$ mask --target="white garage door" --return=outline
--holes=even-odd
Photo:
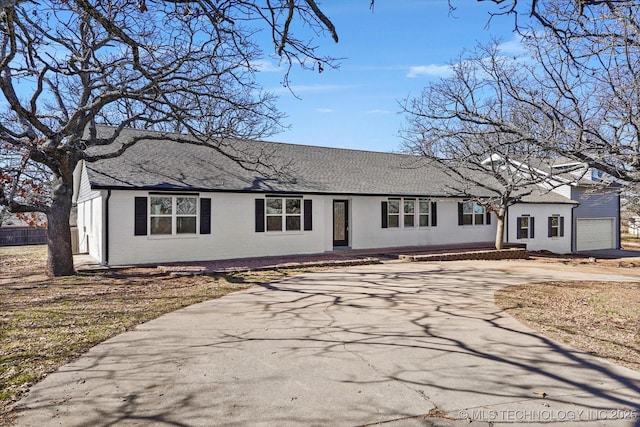
[[[615,247],[615,231],[614,226],[615,222],[613,218],[583,219],[578,218],[576,225],[576,241],[577,251],[605,249],[611,249]]]

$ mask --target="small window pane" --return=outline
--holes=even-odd
[[[555,216],[553,216],[552,219],[552,227],[558,227],[559,223],[559,217]]]
[[[419,204],[419,210],[421,214],[428,214],[429,212],[430,206],[430,202],[428,201],[420,201]]]
[[[172,234],[172,217],[151,217],[151,234],[158,235]]]
[[[301,200],[299,199],[286,199],[286,214],[300,214],[301,212]]]
[[[399,226],[399,215],[390,215],[388,218],[388,227],[391,228],[398,228]]]
[[[172,212],[172,197],[151,197],[151,215],[170,215]]]
[[[281,214],[282,212],[282,199],[268,199],[270,198],[266,199],[266,213],[269,214]]]
[[[197,215],[197,205],[196,198],[190,197],[178,197],[176,204],[176,213],[179,215]]]
[[[419,226],[421,227],[425,227],[429,226],[429,216],[427,215],[420,215],[419,218]]]
[[[280,216],[267,216],[267,231],[282,231],[282,217]]]
[[[521,217],[521,228],[528,228],[529,220],[529,218],[527,217]]]
[[[407,227],[414,227],[415,221],[414,216],[411,214],[405,214],[404,219],[404,226]]]
[[[411,214],[415,213],[415,202],[412,200],[405,200],[404,203],[404,213],[407,214]]]
[[[176,220],[177,230],[177,234],[196,234],[196,217],[178,217]]]
[[[388,213],[391,214],[397,214],[400,212],[399,207],[399,201],[389,201],[388,204]]]
[[[484,208],[480,205],[476,203],[474,203],[473,208],[475,214],[480,214],[484,213]]]
[[[286,230],[289,231],[296,231],[301,229],[301,217],[299,216],[287,216],[286,219]]]
[[[473,225],[473,216],[471,215],[465,215],[467,214],[463,215],[463,225]]]
[[[476,225],[480,225],[484,223],[484,214],[481,213],[479,214],[476,213],[475,216],[475,223]]]
[[[468,214],[469,214],[473,213],[474,209],[474,202],[464,202],[463,205],[463,213]]]

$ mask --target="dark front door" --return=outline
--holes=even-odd
[[[333,200],[333,246],[349,246],[348,237],[348,200]]]

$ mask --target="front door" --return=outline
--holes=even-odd
[[[348,200],[333,200],[333,246],[336,247],[349,245],[348,238]]]

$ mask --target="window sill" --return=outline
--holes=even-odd
[[[198,234],[189,234],[171,235],[165,234],[167,235],[149,235],[147,236],[148,240],[165,240],[186,239],[195,239],[200,237],[202,235]]]
[[[306,233],[303,231],[265,231],[264,235],[271,236],[286,236],[299,235],[303,235]]]

